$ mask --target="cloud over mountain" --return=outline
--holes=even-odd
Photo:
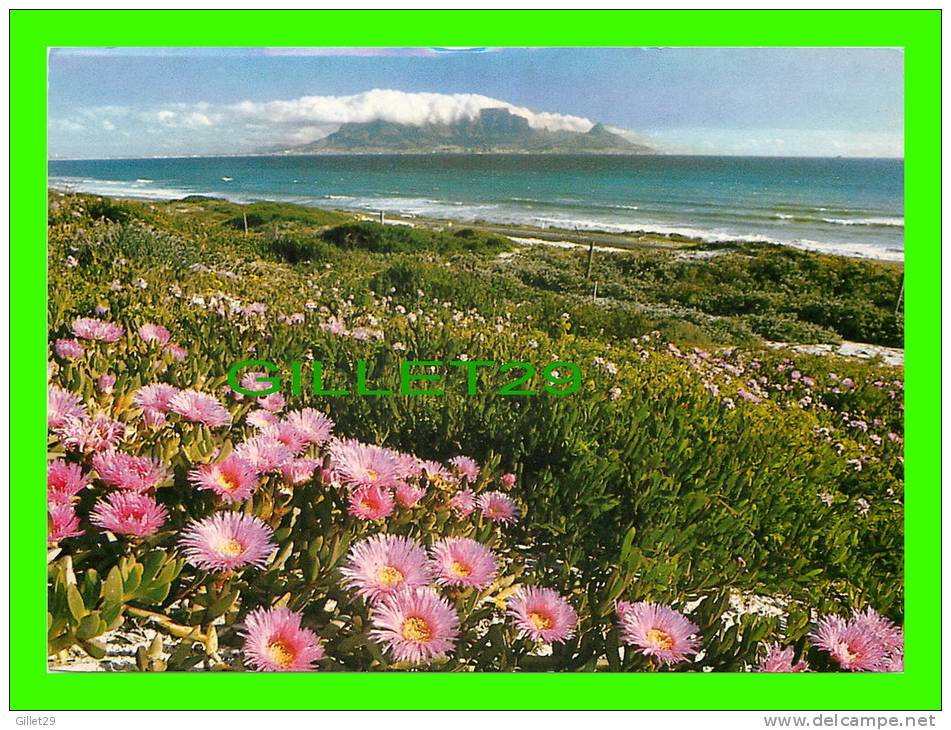
[[[157,154],[173,154],[182,131],[187,131],[190,149],[203,146],[207,152],[222,151],[226,142],[230,151],[253,150],[265,145],[302,144],[327,135],[343,124],[381,121],[414,126],[454,123],[477,120],[482,109],[503,108],[527,120],[529,126],[535,130],[587,132],[595,125],[590,119],[576,116],[538,111],[479,94],[450,94],[374,89],[359,94],[330,96],[306,96],[288,100],[244,101],[232,104],[178,103],[149,108],[95,107],[82,110],[68,117],[50,120],[51,137],[59,140],[71,135],[82,139],[84,131],[101,130],[107,121],[118,132],[117,141],[124,135],[146,136],[154,140]]]

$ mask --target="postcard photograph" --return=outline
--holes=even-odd
[[[326,672],[901,673],[904,665],[904,62],[902,48],[452,47],[293,48],[61,47],[48,54],[48,612],[47,667],[50,672]]]

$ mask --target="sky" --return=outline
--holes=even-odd
[[[903,148],[903,55],[899,48],[497,48],[468,49],[400,48],[198,48],[62,48],[49,51],[48,149],[50,158],[136,157],[253,152],[311,142],[335,130],[342,123],[384,119],[412,125],[474,117],[481,108],[503,106],[527,118],[534,128],[586,131],[597,121],[668,154],[901,157]]]

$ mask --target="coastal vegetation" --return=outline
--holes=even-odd
[[[133,670],[758,671],[901,671],[903,618],[903,369],[877,361],[797,353],[765,342],[825,343],[843,340],[902,347],[900,266],[741,242],[715,245],[659,239],[624,252],[522,245],[479,227],[380,225],[343,213],[272,203],[239,204],[197,196],[173,202],[134,202],[51,192],[49,211],[49,652],[54,667],[86,654],[105,668]],[[399,395],[401,362],[433,361],[432,374],[459,378],[450,362],[574,363],[582,374],[577,392],[505,399],[497,393],[515,375],[485,368],[475,394],[460,386],[433,397]],[[247,396],[228,386],[228,368],[245,360],[323,363],[327,390],[360,366],[370,383],[393,394],[377,397],[276,393]],[[114,647],[119,639],[132,643],[134,660],[123,662]]]

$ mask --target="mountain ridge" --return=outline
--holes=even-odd
[[[628,140],[599,123],[586,132],[539,130],[531,127],[527,119],[502,107],[482,109],[476,118],[462,120],[449,124],[433,124],[418,126],[378,120],[356,123],[346,123],[334,132],[314,142],[274,150],[275,154],[292,155],[339,154],[416,154],[439,153],[484,154],[513,153],[540,154],[612,154],[625,155],[656,154],[658,150]]]

